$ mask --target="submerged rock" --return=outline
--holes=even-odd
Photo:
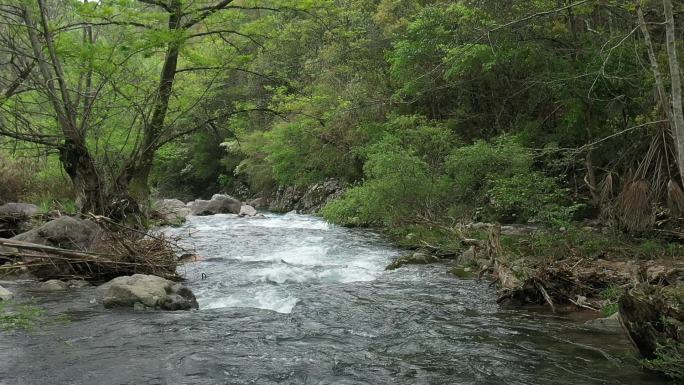
[[[88,281],[77,279],[72,279],[74,280],[69,280],[65,283],[67,284],[69,288],[81,288],[86,287],[91,285]]]
[[[65,282],[59,280],[53,279],[42,283],[38,288],[38,290],[48,292],[65,291],[69,289],[69,285]]]
[[[621,326],[620,317],[618,311],[612,315],[608,317],[603,318],[599,318],[587,321],[585,324],[586,325],[593,328],[600,329],[604,330],[617,331],[621,330]]]
[[[471,268],[465,267],[455,267],[448,270],[449,273],[459,278],[466,279],[473,278],[474,276],[474,272]]]
[[[187,217],[192,213],[192,209],[183,202],[176,199],[163,199],[156,201],[153,205],[153,210],[152,217],[160,221],[160,225],[179,225],[185,222]]]
[[[195,200],[191,207],[192,214],[198,216],[203,216],[219,214],[239,214],[243,204],[239,200],[227,195],[217,194],[212,197],[212,200]]]
[[[421,265],[439,262],[441,259],[437,256],[420,252],[416,252],[416,253],[400,257],[392,262],[391,264],[386,267],[386,270],[394,270],[403,266],[408,265]]]
[[[8,301],[12,299],[13,299],[14,296],[12,292],[8,290],[1,286],[0,287],[0,301]]]
[[[180,283],[176,283],[160,277],[149,275],[136,274],[132,276],[118,277],[98,287],[97,291],[105,308],[125,307],[138,309],[183,310],[198,309],[198,304],[194,295],[190,289]]]

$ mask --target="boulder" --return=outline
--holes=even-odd
[[[59,280],[53,279],[42,283],[38,288],[38,290],[48,292],[65,291],[69,289],[69,285],[65,282]]]
[[[149,275],[136,274],[131,276],[118,277],[98,287],[97,292],[105,308],[125,307],[138,309],[183,310],[198,309],[198,304],[194,295],[190,289],[180,283],[176,283],[160,277]]]
[[[0,287],[0,301],[8,301],[12,299],[13,299],[14,296],[12,292],[8,290],[1,286]]]
[[[7,203],[0,206],[0,217],[10,216],[14,217],[18,216],[28,218],[34,216],[38,214],[40,210],[38,206],[32,204],[18,203]]]
[[[238,215],[241,217],[250,216],[248,217],[253,217],[257,215],[257,210],[253,207],[250,205],[243,205]]]
[[[307,214],[314,213],[318,211],[329,202],[342,196],[346,187],[344,183],[336,179],[327,179],[326,181],[312,185],[306,188],[291,186],[283,187],[281,186],[269,200],[268,209],[277,212],[286,212],[296,210],[301,213]],[[262,205],[256,205],[257,208]]]
[[[91,251],[96,250],[102,236],[102,232],[98,225],[89,220],[85,220],[64,216],[46,223],[39,227],[11,238],[13,240],[44,245],[49,246],[82,251]],[[29,272],[39,278],[52,278],[73,275],[73,270],[69,264],[65,263],[63,264],[37,264],[29,268]],[[34,259],[26,257],[23,262],[29,263]]]
[[[87,250],[95,244],[100,234],[100,229],[96,224],[89,220],[83,220],[68,216],[64,216],[51,221],[39,227],[11,238],[14,240],[74,250]]]
[[[179,225],[185,222],[187,217],[192,213],[192,209],[183,202],[176,199],[163,199],[154,202],[152,216],[159,221],[159,225]]]
[[[247,202],[248,205],[258,209],[261,208],[265,208],[269,205],[266,199],[262,197],[260,197],[251,200]]]
[[[337,179],[328,179],[325,181],[311,186],[304,194],[299,201],[297,209],[302,213],[313,213],[318,211],[329,202],[341,197],[345,190],[345,185]]]
[[[29,229],[30,225],[31,219],[39,214],[39,209],[36,205],[20,203],[8,203],[0,206],[0,237],[9,238]]]
[[[209,200],[195,200],[191,207],[193,215],[199,216],[203,216],[219,214],[239,214],[243,204],[238,200],[228,195],[216,194]]]

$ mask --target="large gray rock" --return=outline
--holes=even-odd
[[[153,217],[157,219],[163,225],[179,225],[185,222],[187,217],[192,213],[192,209],[183,202],[176,199],[164,199],[156,201],[153,205]]]
[[[329,179],[321,183],[316,184],[308,188],[299,201],[297,209],[302,213],[312,213],[317,212],[329,202],[341,197],[345,190],[345,185],[337,179]]]
[[[193,215],[199,216],[203,216],[219,214],[239,214],[242,206],[242,203],[238,200],[228,195],[216,194],[209,200],[196,200],[191,207]]]
[[[0,286],[0,301],[7,301],[11,300],[14,296],[12,292]]]
[[[40,211],[38,206],[32,204],[20,203],[7,203],[0,206],[0,217],[9,216],[15,217],[20,216],[28,218],[37,215]]]
[[[345,190],[346,186],[343,182],[335,179],[329,179],[323,182],[315,184],[306,188],[290,186],[286,187],[280,187],[269,201],[269,210],[279,212],[286,212],[296,210],[301,213],[314,213],[318,211],[329,202],[342,196]]]
[[[14,240],[74,250],[85,251],[93,251],[98,249],[103,233],[97,224],[89,220],[85,220],[64,216],[46,223],[39,227],[24,233],[17,235],[11,239]],[[39,278],[52,278],[73,275],[73,270],[70,264],[64,263],[62,264],[36,264],[30,266],[29,272]],[[24,262],[29,263],[34,261],[35,258],[25,257]]]
[[[257,215],[257,210],[253,207],[250,205],[243,205],[238,215],[241,217],[253,217]]]
[[[31,219],[39,214],[39,209],[36,205],[21,203],[8,203],[0,206],[0,237],[8,238],[28,230],[30,226]]]
[[[76,250],[88,250],[95,244],[101,232],[98,225],[89,220],[84,220],[66,216],[50,221],[39,227],[11,238],[14,240],[69,249]]]
[[[268,200],[262,197],[258,197],[247,202],[247,205],[251,206],[258,209],[262,208],[266,208],[268,205]]]
[[[190,289],[180,283],[176,283],[160,277],[149,275],[136,274],[132,276],[118,277],[98,287],[97,291],[105,308],[114,308],[118,307],[155,309],[166,310],[183,310],[198,309],[198,304],[194,295]]]

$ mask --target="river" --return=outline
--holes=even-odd
[[[52,312],[67,313],[71,321],[50,323],[33,332],[0,332],[0,384],[16,385],[69,384],[364,384],[376,385],[425,384],[509,384],[661,384],[659,380],[641,370],[624,335],[592,330],[566,317],[540,312],[500,309],[495,302],[495,291],[486,284],[447,276],[444,265],[408,267],[386,273],[383,268],[400,252],[372,231],[334,227],[314,217],[289,214],[247,219],[228,215],[193,217],[182,227],[165,231],[184,237],[183,242],[206,258],[180,267],[200,302],[199,312],[138,312],[131,310],[106,310],[94,302],[94,288],[85,288],[63,294],[45,294],[25,289],[26,283],[1,283],[19,294],[20,301],[30,299]]]

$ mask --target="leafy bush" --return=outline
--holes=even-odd
[[[513,218],[519,221],[527,221],[532,220],[557,225],[566,225],[578,206],[567,206],[562,204],[565,200],[565,195],[558,185],[555,179],[546,176],[539,172],[527,170],[527,172],[500,179],[494,180],[488,194],[493,211],[498,217]]]
[[[478,141],[471,145],[456,149],[447,159],[447,171],[453,179],[455,192],[461,204],[465,203],[470,207],[482,207],[487,219],[522,222],[532,220],[544,223],[559,225],[567,223],[578,206],[569,206],[566,202],[566,195],[555,179],[534,170],[532,154],[517,142],[516,138],[502,137],[491,143]]]
[[[394,226],[424,218],[434,218],[449,195],[452,185],[450,179],[441,172],[445,155],[457,139],[443,126],[431,125],[424,119],[417,117],[396,117],[383,127],[386,133],[382,140],[365,148],[364,153],[367,158],[364,167],[365,183],[351,190],[341,199],[326,206],[322,213],[330,221],[347,225],[389,225]]]

